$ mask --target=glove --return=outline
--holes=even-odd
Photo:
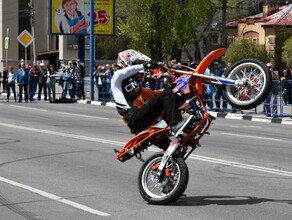
[[[158,68],[158,63],[156,61],[152,60],[151,60],[147,62],[142,63],[144,64],[143,65],[145,69],[146,70],[150,69],[154,69]]]

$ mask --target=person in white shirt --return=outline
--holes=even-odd
[[[13,67],[11,66],[9,66],[8,71],[8,77],[7,92],[7,102],[9,102],[10,92],[10,88],[11,88],[14,94],[14,99],[16,103],[16,94],[15,87],[16,75],[13,71]]]

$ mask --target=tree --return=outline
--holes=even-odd
[[[114,35],[116,36],[97,36],[96,39],[95,53],[98,60],[100,59],[113,60],[117,59],[117,53],[126,49],[129,43],[129,39],[125,37],[118,35]]]
[[[282,49],[283,49],[282,52],[282,60],[287,66],[288,67],[292,67],[292,37],[288,38],[284,43],[284,45]]]
[[[260,60],[266,63],[270,60],[270,56],[263,45],[258,45],[255,43],[248,39],[242,39],[231,43],[226,52],[225,58],[225,62],[229,61],[227,60],[233,60],[231,61],[236,62],[240,60],[248,58],[252,58]]]
[[[119,32],[118,28],[115,28],[115,35],[113,36],[96,36],[95,55],[98,60],[102,59],[109,60],[113,60],[117,59],[117,55],[119,52],[124,50],[128,48],[129,42],[129,38],[120,35]],[[117,19],[125,19],[127,15],[126,14],[127,8],[125,4],[123,4],[129,0],[115,0],[115,20],[116,18],[115,24],[117,21]]]
[[[131,40],[130,46],[151,55],[152,59],[160,60],[163,58],[168,58],[172,54],[171,58],[175,58],[180,60],[182,50],[184,47],[197,41],[196,31],[199,24],[200,24],[214,14],[216,7],[212,0],[128,0],[128,12],[126,20],[119,19],[117,26],[121,34],[130,38]]]

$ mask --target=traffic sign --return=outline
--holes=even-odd
[[[17,38],[17,39],[25,48],[29,46],[34,40],[33,36],[26,30],[25,30],[21,32]]]

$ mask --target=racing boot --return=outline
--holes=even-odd
[[[186,120],[184,120],[176,125],[172,127],[171,126],[171,130],[175,137],[179,137],[177,136],[182,135],[195,123],[195,119],[194,115],[190,115]]]

